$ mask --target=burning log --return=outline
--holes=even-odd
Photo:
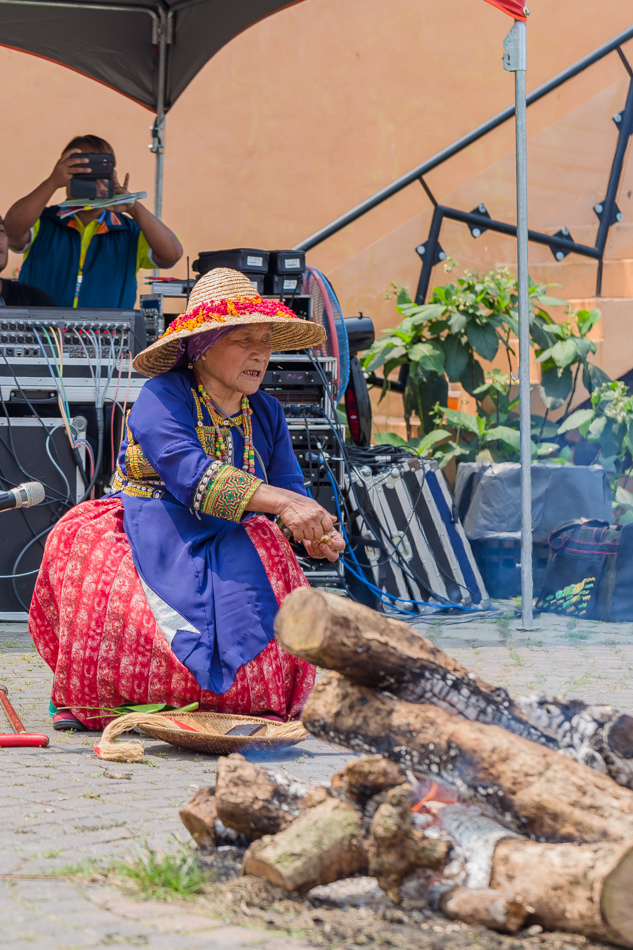
[[[380,886],[395,904],[401,903],[400,886],[405,877],[417,868],[441,869],[445,865],[450,847],[448,841],[426,838],[422,831],[414,827],[411,809],[414,799],[413,790],[410,784],[403,784],[389,791],[385,802],[379,806],[372,820],[368,845],[369,873],[376,878]]]
[[[537,923],[550,930],[559,929],[581,934],[627,947],[633,947],[633,842],[604,842],[589,844],[553,844],[530,841],[513,835],[496,822],[463,805],[448,805],[439,812],[439,824],[455,844],[465,863],[464,881],[469,887],[459,889],[477,893],[473,889],[488,888],[517,896],[530,911]],[[444,897],[441,884],[439,907],[449,916],[449,891]],[[467,905],[461,895],[452,905],[451,913]]]
[[[512,894],[492,889],[475,889],[463,887],[442,888],[438,887],[432,902],[446,917],[459,920],[467,924],[483,926],[502,933],[514,934],[522,928],[530,912],[530,908],[523,901]]]
[[[325,801],[306,811],[284,830],[274,836],[266,836],[252,843],[243,858],[242,874],[261,877],[291,892],[305,893],[313,887],[366,871],[367,865],[367,854],[361,831],[362,817],[351,803],[328,797]]]
[[[518,735],[557,749],[557,740],[531,725],[504,689],[492,687],[403,622],[389,618],[360,604],[313,589],[305,588],[293,592],[286,598],[275,620],[276,636],[281,645],[290,652],[322,667],[343,673],[355,683],[384,690],[408,702],[438,705],[442,709],[457,713],[467,719],[501,726]]]
[[[633,788],[633,717],[623,715],[611,707],[587,707],[583,704],[561,705],[551,713],[553,700],[546,711],[533,702],[515,703],[503,688],[491,686],[404,623],[387,617],[359,604],[317,590],[305,588],[293,592],[285,601],[275,621],[276,637],[287,650],[320,666],[343,673],[355,683],[384,690],[407,702],[436,705],[472,721],[501,726],[517,735],[553,749],[563,748],[567,754],[583,764],[608,774],[620,784]],[[578,705],[584,710],[580,717]]]
[[[215,799],[217,815],[223,824],[251,838],[260,838],[264,835],[276,834],[289,826],[306,807],[305,801],[307,789],[297,783],[290,782],[282,776],[272,773],[249,762],[242,755],[235,753],[218,759],[216,780]]]
[[[552,841],[591,842],[605,840],[633,839],[633,792],[618,785],[608,778],[548,749],[508,733],[505,729],[465,720],[436,707],[401,702],[385,695],[351,683],[335,672],[327,672],[317,683],[303,710],[303,723],[313,735],[364,753],[380,753],[419,775],[431,777],[457,790],[460,797],[496,814],[505,825],[521,833]]]
[[[382,794],[395,787],[406,783],[407,779],[405,774],[394,762],[379,755],[371,755],[349,762],[343,771],[334,775],[332,781],[332,791],[336,793],[341,792],[362,807],[373,797]]]

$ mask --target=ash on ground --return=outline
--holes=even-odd
[[[432,912],[424,903],[409,896],[396,908],[372,877],[354,877],[313,888],[307,895],[292,895],[260,878],[241,875],[241,848],[225,846],[201,855],[201,860],[211,879],[203,895],[196,899],[196,904],[236,924],[274,929],[298,936],[318,947],[346,950],[370,947],[391,947],[403,950],[555,950],[614,950],[605,944],[593,942],[582,936],[562,933],[547,933],[537,926],[528,927],[517,935],[503,936],[482,927],[473,927]]]

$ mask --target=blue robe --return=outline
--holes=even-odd
[[[191,671],[201,688],[223,695],[233,684],[238,668],[256,657],[274,636],[273,622],[279,606],[260,558],[243,525],[197,512],[191,508],[195,490],[209,462],[196,434],[197,416],[192,391],[196,385],[191,370],[174,370],[147,381],[129,415],[129,429],[167,489],[160,498],[143,498],[122,494],[125,532],[129,540],[136,569],[145,585],[185,619],[194,630],[178,629],[170,645],[179,660]],[[307,495],[281,405],[275,398],[259,392],[249,398],[252,411],[253,444],[264,463],[268,484]],[[243,438],[232,428],[235,465],[242,468]],[[119,464],[124,474],[127,439],[120,449]],[[266,478],[256,457],[256,476]],[[205,425],[212,424],[207,409],[203,407]]]

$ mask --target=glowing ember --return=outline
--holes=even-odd
[[[428,779],[419,783],[417,791],[420,797],[416,804],[412,806],[411,811],[415,813],[420,813],[425,812],[427,804],[440,805],[453,804],[460,801],[455,792],[433,780]]]

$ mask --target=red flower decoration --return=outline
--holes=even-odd
[[[200,303],[190,311],[181,315],[174,321],[170,325],[161,338],[186,329],[191,331],[201,326],[206,322],[211,323],[225,323],[227,316],[233,318],[253,314],[265,316],[279,316],[290,319],[297,319],[297,315],[286,305],[276,300],[265,300],[260,297],[234,297]]]

